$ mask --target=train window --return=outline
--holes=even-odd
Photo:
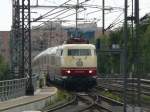
[[[89,49],[80,49],[80,56],[87,56],[91,55],[91,50]]]
[[[91,50],[89,49],[68,49],[68,56],[87,56],[91,55]]]
[[[79,49],[68,49],[68,56],[79,56]]]

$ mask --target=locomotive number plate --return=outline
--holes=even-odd
[[[81,59],[79,59],[76,63],[76,65],[80,67],[83,66],[83,63]]]

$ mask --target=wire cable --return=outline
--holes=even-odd
[[[73,13],[71,14],[60,18],[58,19],[63,19],[76,14],[77,13]],[[86,10],[84,9],[80,11],[77,12],[80,13]]]
[[[71,1],[72,0],[69,0],[67,1],[55,8],[42,15],[35,19],[37,20],[37,21],[46,17],[48,16],[45,16],[57,9],[61,6],[62,6]]]
[[[38,25],[36,29],[41,26],[45,24],[45,23],[50,21],[50,20],[54,19],[59,16],[71,10],[69,9],[65,10],[62,10],[64,11],[60,13],[59,11],[60,14],[57,15],[44,22],[42,22],[42,23]],[[35,30],[35,29],[34,28],[34,30]]]
[[[53,9],[45,14],[36,19],[37,20],[39,20],[52,15],[53,14],[47,15],[47,14],[59,8],[59,5],[57,8]],[[45,23],[45,22],[49,22],[50,20],[54,19],[59,16],[69,11],[70,9],[69,10],[62,13],[54,17],[49,19],[49,20],[44,22],[37,26],[38,27],[39,27]],[[73,15],[77,13],[73,13],[73,14],[68,15],[61,18],[58,19],[62,19]],[[68,1],[60,5],[61,6],[69,2],[70,1],[72,0],[68,0]],[[86,9],[79,11],[78,13],[82,12]],[[88,0],[84,2],[90,1]],[[82,3],[84,3],[83,1]],[[81,4],[80,2],[79,4]],[[62,11],[63,11],[63,10],[62,9]],[[54,12],[54,14],[55,14],[55,13]],[[43,16],[44,16],[44,17],[43,18]]]

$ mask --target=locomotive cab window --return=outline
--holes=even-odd
[[[91,49],[68,49],[68,56],[90,56],[91,54]]]
[[[80,49],[79,52],[80,52],[80,56],[90,56],[91,54],[91,50],[89,49]]]

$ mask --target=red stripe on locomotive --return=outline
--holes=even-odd
[[[96,68],[61,68],[61,72],[62,76],[95,76],[97,72]]]

